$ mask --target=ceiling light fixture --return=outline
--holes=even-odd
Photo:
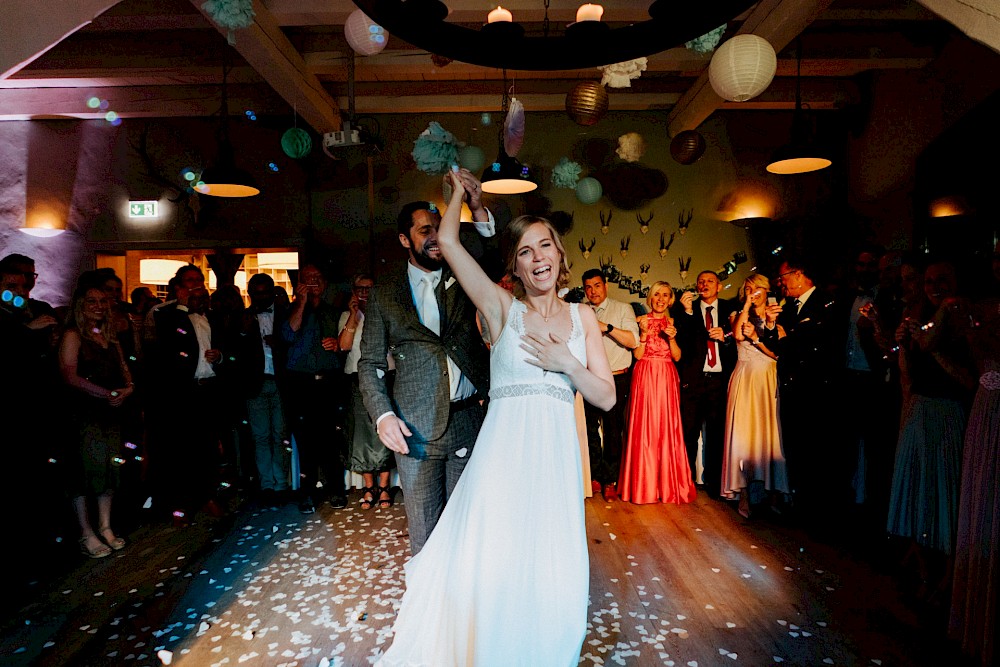
[[[227,83],[228,66],[224,61],[221,94],[220,124],[217,136],[218,146],[218,154],[216,164],[205,169],[194,188],[199,194],[228,198],[242,198],[258,195],[260,191],[253,177],[248,173],[236,167],[233,146],[230,139],[228,128],[229,115],[228,110]]]
[[[439,0],[353,0],[355,4],[392,35],[431,53],[470,64],[515,70],[548,71],[587,68],[627,61],[661,52],[696,38],[731,20],[755,4],[755,0],[716,0],[712,2],[677,3],[666,0],[655,0],[648,7],[650,19],[613,27],[604,21],[615,17],[603,16],[603,7],[595,4],[584,4],[577,10],[576,20],[561,31],[549,31],[548,4],[545,0],[546,17],[542,25],[542,35],[529,35],[508,9],[498,6],[487,15],[485,25],[472,26],[448,22],[449,7]]]
[[[505,123],[501,122],[499,126],[498,139],[498,157],[493,163],[486,166],[480,180],[484,192],[492,194],[522,194],[533,191],[538,187],[532,176],[530,168],[522,163],[515,157],[508,154],[505,144]],[[510,91],[507,85],[506,70],[503,74],[503,95],[501,105],[501,116],[506,119],[510,105]]]
[[[833,164],[825,152],[816,146],[810,132],[809,121],[802,112],[801,91],[801,40],[797,46],[796,102],[792,120],[791,143],[776,150],[766,168],[767,172],[784,175],[806,173],[823,169]]]

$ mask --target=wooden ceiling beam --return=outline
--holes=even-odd
[[[755,34],[769,41],[777,53],[781,51],[831,4],[833,0],[761,0],[751,11],[737,34]],[[672,137],[682,131],[696,128],[723,104],[724,100],[710,86],[707,67],[668,115],[668,134]]]
[[[316,76],[309,72],[303,59],[286,37],[277,22],[260,0],[254,0],[253,5],[255,13],[254,23],[247,28],[234,31],[234,46],[239,53],[288,104],[297,110],[298,115],[320,134],[341,129],[341,118],[338,104],[325,90]],[[203,0],[190,0],[223,35],[228,35],[229,31],[216,25],[201,7]]]

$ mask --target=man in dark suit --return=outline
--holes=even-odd
[[[703,479],[706,492],[713,499],[720,500],[728,382],[736,362],[736,351],[730,331],[730,316],[736,308],[730,301],[718,298],[721,286],[718,276],[713,271],[703,271],[697,276],[696,292],[685,291],[678,300],[675,316],[682,356],[678,365],[681,387],[681,405],[682,423],[692,476],[697,479],[696,467],[699,435],[703,434]]]
[[[826,512],[846,509],[851,497],[850,482],[851,458],[850,449],[837,441],[833,410],[834,400],[833,381],[839,364],[844,358],[842,339],[838,336],[837,311],[830,295],[815,286],[814,269],[802,259],[790,257],[781,263],[776,283],[785,298],[783,306],[771,305],[766,308],[764,343],[778,354],[779,411],[790,482],[796,505],[821,524]]]
[[[178,269],[177,301],[159,310],[156,316],[156,343],[152,360],[154,373],[152,385],[156,387],[158,403],[166,407],[159,424],[160,435],[156,438],[153,465],[158,472],[155,489],[179,523],[189,521],[195,511],[201,508],[216,516],[223,512],[214,500],[218,490],[220,415],[219,379],[216,372],[223,361],[220,345],[213,337],[213,328],[208,318],[209,297],[199,267],[188,265]]]
[[[243,316],[236,361],[239,369],[239,385],[246,399],[247,416],[254,447],[254,458],[262,506],[275,508],[286,499],[289,488],[289,442],[281,390],[281,382],[286,360],[286,349],[279,332],[285,315],[275,303],[273,278],[260,272],[249,279],[247,289],[251,304]]]
[[[358,367],[360,389],[368,412],[375,423],[381,442],[394,451],[405,501],[412,554],[418,553],[433,529],[470,456],[486,411],[481,402],[488,394],[488,353],[476,324],[475,308],[445,264],[436,240],[441,215],[429,202],[415,202],[405,205],[397,218],[398,239],[409,255],[406,271],[380,278],[369,299]],[[474,221],[487,224],[486,235],[492,235],[491,216],[481,203],[479,182],[468,171],[461,171]],[[384,381],[390,351],[396,368],[392,396]]]

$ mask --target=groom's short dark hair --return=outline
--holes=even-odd
[[[409,232],[413,224],[413,214],[418,211],[425,210],[438,213],[437,207],[431,203],[426,201],[416,201],[406,204],[400,211],[397,218],[397,229],[398,233],[409,237]]]

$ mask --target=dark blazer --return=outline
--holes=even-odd
[[[701,309],[701,299],[697,298],[692,303],[692,314],[688,315],[678,302],[674,312],[675,324],[678,330],[677,342],[681,350],[681,358],[677,365],[681,386],[689,386],[700,381],[707,355],[708,334]],[[733,336],[728,336],[725,342],[718,344],[723,378],[727,381],[735,366],[737,354]],[[732,301],[720,298],[713,304],[716,308],[716,320],[726,333],[730,331],[730,315],[738,309]]]
[[[197,368],[200,351],[194,327],[186,311],[178,309],[176,303],[165,306],[156,312],[155,319],[157,332],[153,363],[155,377],[167,387],[183,387],[193,379]],[[216,327],[212,326],[212,347],[218,349],[220,344],[216,339]]]
[[[489,371],[488,352],[476,324],[474,306],[446,266],[436,290],[441,322],[441,336],[436,335],[420,322],[406,271],[385,278],[372,290],[366,311],[358,368],[359,384],[368,413],[373,421],[386,412],[393,412],[406,423],[415,436],[427,440],[435,440],[445,432],[449,418],[450,388],[447,360],[449,355],[476,388],[481,399],[487,397]],[[377,376],[376,370],[387,371],[386,353],[392,353],[396,369],[392,397],[388,392],[384,379]]]
[[[264,345],[260,330],[256,311],[248,308],[243,314],[242,323],[239,334],[239,338],[230,357],[236,357],[226,360],[235,362],[235,374],[239,381],[239,390],[244,397],[251,398],[257,396],[261,390],[264,380]],[[287,344],[281,336],[281,327],[286,315],[274,304],[274,320],[271,339],[271,348],[275,379],[280,383],[284,374],[287,357]]]
[[[817,288],[802,307],[801,312],[796,313],[790,299],[786,299],[777,323],[784,329],[786,336],[778,340],[776,330],[765,335],[765,344],[778,355],[777,365],[779,385],[786,390],[800,388],[806,390],[817,387],[830,385],[838,371],[843,367],[845,340],[843,334],[844,330],[839,321],[843,312],[829,293]]]

